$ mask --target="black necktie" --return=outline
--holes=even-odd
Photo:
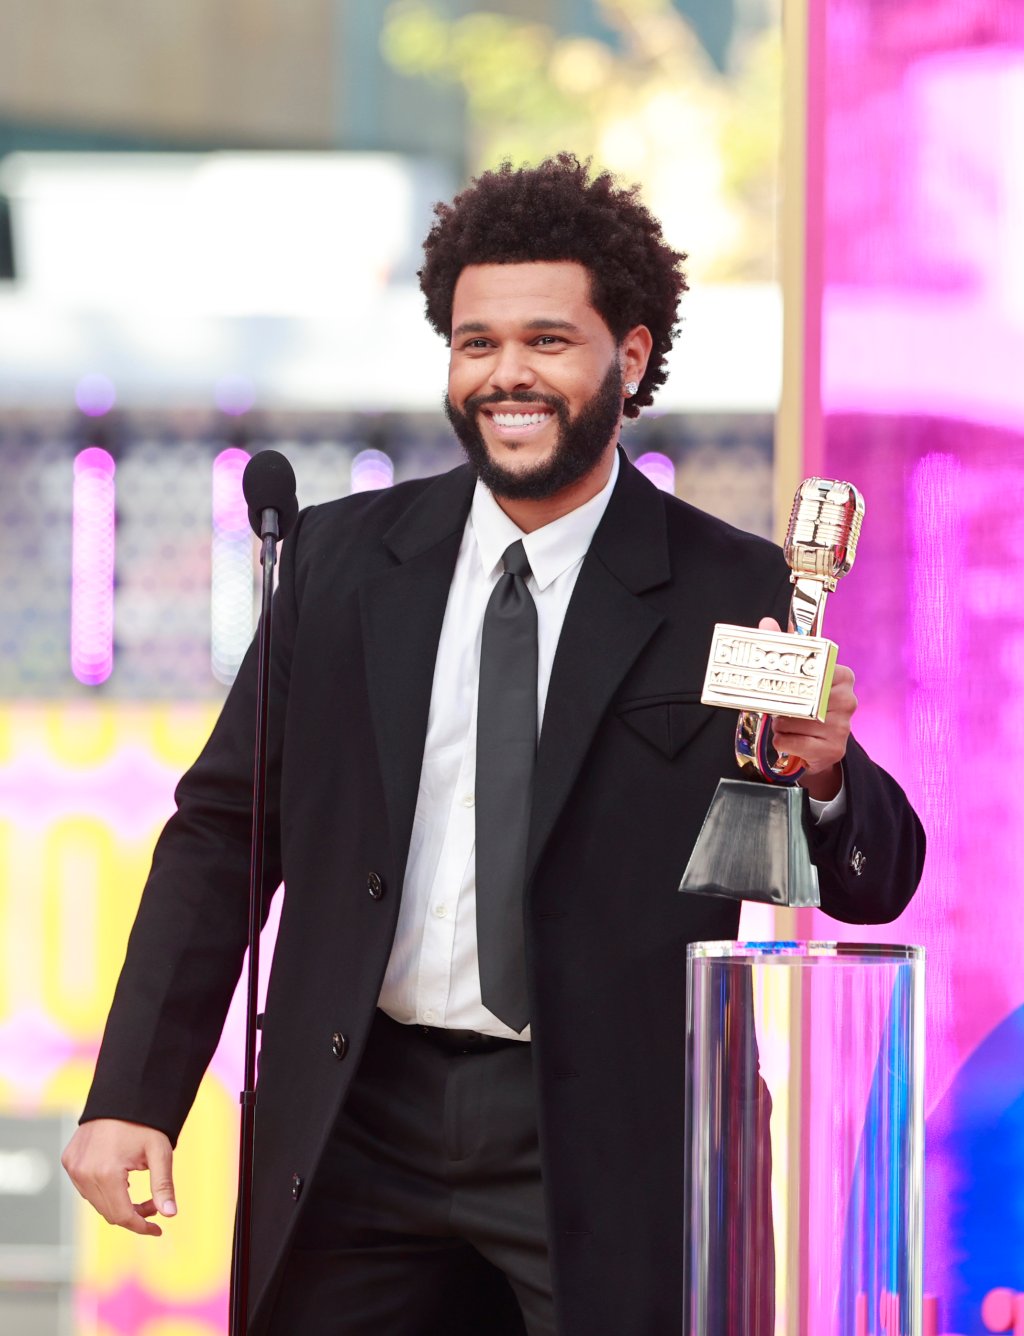
[[[487,1009],[518,1033],[528,1024],[523,915],[525,863],[537,739],[537,612],[525,582],[531,571],[521,539],[510,545],[503,557],[504,571],[492,592],[485,611],[482,634],[477,725],[476,830],[477,935],[482,1000]]]

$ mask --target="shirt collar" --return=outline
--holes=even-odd
[[[525,535],[501,508],[490,492],[478,478],[476,484],[469,519],[475,535],[484,573],[488,577],[501,569],[501,559],[508,546],[518,539],[522,539],[536,588],[542,591],[585,555],[607,507],[619,473],[619,457],[616,449],[609,479],[601,491],[582,505],[537,530]]]

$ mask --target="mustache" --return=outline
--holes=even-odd
[[[559,396],[543,395],[527,391],[507,392],[496,391],[490,394],[471,396],[464,403],[463,411],[467,414],[471,414],[488,405],[498,403],[537,404],[546,406],[557,412],[565,407],[566,401]]]

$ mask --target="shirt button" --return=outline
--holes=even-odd
[[[434,913],[437,918],[446,918],[448,911],[447,906],[443,904],[439,904],[434,907]]]
[[[462,805],[467,808],[472,808],[475,804],[475,795],[470,793],[463,796],[462,801]]]
[[[431,1024],[436,1020],[436,1012],[432,1009],[428,1009],[423,1012],[422,1017],[424,1023]]]

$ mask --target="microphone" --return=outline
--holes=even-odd
[[[839,578],[848,573],[854,562],[865,509],[863,497],[851,483],[814,477],[802,482],[795,496],[784,547],[786,559],[792,570],[794,581],[802,577],[821,582],[826,592],[834,592]]]
[[[266,450],[253,455],[243,471],[242,488],[252,528],[261,541],[262,599],[256,642],[256,722],[250,862],[244,1075],[244,1088],[241,1093],[238,1189],[229,1307],[229,1330],[232,1336],[243,1336],[248,1329],[248,1300],[252,1223],[252,1178],[255,1137],[256,1083],[256,1041],[260,937],[264,860],[270,701],[269,680],[271,653],[274,570],[277,558],[276,541],[285,537],[294,525],[298,514],[295,473],[287,459],[278,451]]]
[[[262,539],[269,536],[276,540],[284,538],[294,525],[298,514],[295,475],[291,465],[284,455],[274,450],[264,450],[254,455],[245,467],[242,479],[242,490],[248,509],[249,521],[256,535]]]

